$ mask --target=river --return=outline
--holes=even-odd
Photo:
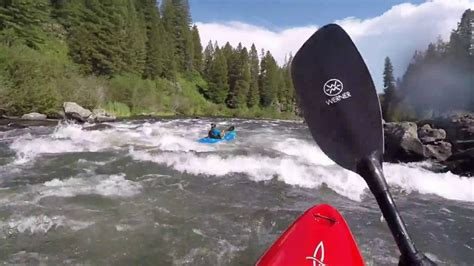
[[[111,123],[109,128],[101,130],[85,130],[79,125],[63,125],[55,127],[33,127],[0,132],[0,262],[4,264],[83,265],[252,265],[273,241],[304,211],[315,204],[328,203],[338,208],[347,220],[368,265],[397,264],[399,255],[391,235],[371,194],[362,178],[339,167],[324,155],[313,141],[306,126],[300,122],[261,120],[222,119],[145,119]],[[418,247],[441,265],[472,265],[474,258],[474,179],[447,173],[430,172],[431,162],[405,164],[384,164],[387,179],[410,232]],[[239,136],[233,143],[201,144],[195,140],[206,134],[211,122],[217,122],[220,127],[235,126]]]

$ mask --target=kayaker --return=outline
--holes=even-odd
[[[209,132],[208,133],[208,137],[210,138],[217,139],[221,139],[222,137],[221,132],[220,130],[216,128],[216,124],[215,123],[211,123],[211,128]]]

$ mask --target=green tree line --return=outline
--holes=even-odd
[[[288,69],[289,64],[279,67],[269,52],[259,58],[254,45],[250,51],[240,45],[238,47],[211,45],[203,51],[198,29],[192,22],[188,0],[162,0],[159,4],[154,0],[0,0],[0,107],[11,114],[20,114],[33,111],[48,113],[55,112],[63,101],[73,101],[90,108],[101,106],[121,114],[140,113],[169,113],[191,115],[242,115],[253,116],[264,115],[264,110],[275,115],[282,112],[293,113],[294,99]]]
[[[292,82],[289,69],[292,60],[291,55],[289,59],[285,61],[284,65],[280,67],[270,52],[261,51],[260,58],[254,43],[249,50],[240,43],[234,48],[228,42],[221,48],[217,43],[213,44],[211,40],[206,47],[204,53],[204,62],[203,73],[204,79],[208,81],[208,88],[202,88],[203,94],[211,101],[218,104],[224,103],[230,108],[253,108],[258,107],[265,108],[269,108],[273,107],[283,112],[295,112],[296,104],[295,93]]]
[[[384,75],[384,90],[382,110],[385,119],[389,121],[398,120],[405,120],[430,118],[438,116],[450,111],[474,111],[474,11],[469,9],[464,12],[458,26],[451,33],[449,41],[444,42],[440,37],[436,43],[430,43],[425,51],[416,51],[410,64],[401,79],[394,80],[393,67],[389,58],[386,57]]]

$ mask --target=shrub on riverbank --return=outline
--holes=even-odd
[[[213,116],[242,117],[294,118],[294,115],[277,112],[273,106],[264,108],[258,106],[251,108],[244,107],[233,109],[229,108],[224,104],[216,104],[207,100],[200,92],[207,89],[207,83],[197,71],[177,76],[175,81],[158,78],[153,80],[145,79],[135,74],[128,74],[116,75],[109,78],[82,74],[80,68],[67,57],[67,47],[59,41],[55,42],[47,42],[46,51],[33,49],[22,45],[11,47],[0,45],[0,108],[5,109],[8,115],[20,115],[31,112],[37,112],[47,114],[56,114],[61,108],[63,102],[74,102],[89,109],[104,108],[119,117],[147,114],[158,115]]]

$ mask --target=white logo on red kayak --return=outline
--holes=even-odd
[[[343,83],[338,79],[329,79],[324,85],[323,89],[325,94],[330,97],[338,95],[342,92],[343,88]]]
[[[312,260],[313,264],[313,266],[325,266],[324,259],[325,256],[324,251],[324,245],[322,241],[317,245],[317,246],[314,252],[313,256],[309,256],[305,258],[308,260]]]
[[[342,100],[347,99],[351,97],[351,95],[349,91],[342,93],[344,86],[342,82],[338,79],[330,79],[325,83],[323,87],[323,91],[327,96],[332,97],[327,100],[326,99],[326,104],[329,105],[335,104],[341,101]]]

